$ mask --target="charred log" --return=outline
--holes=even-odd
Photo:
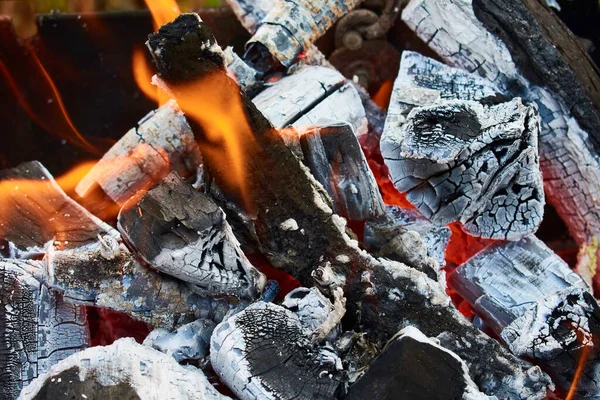
[[[76,191],[79,196],[85,197],[98,186],[116,203],[121,205],[141,190],[147,190],[171,171],[175,171],[184,177],[193,174],[201,160],[199,150],[187,121],[175,103],[171,101],[157,110],[150,113],[139,122],[139,126],[126,133],[102,158],[77,185]]]
[[[435,223],[442,225],[458,220],[464,225],[464,229],[472,235],[496,239],[516,240],[536,230],[542,220],[544,200],[542,177],[539,169],[538,150],[539,118],[534,108],[523,106],[518,98],[509,102],[488,106],[468,101],[451,101],[432,106],[415,108],[409,113],[406,124],[400,127],[392,122],[387,126],[381,141],[382,154],[388,167],[395,186],[402,192],[407,192],[407,199],[417,207],[421,213]]]
[[[118,226],[124,238],[141,258],[147,263],[158,270],[187,282],[200,294],[208,296],[232,296],[247,300],[256,299],[261,293],[266,281],[264,275],[254,268],[243,253],[223,212],[208,196],[197,191],[173,172],[163,180],[160,185],[149,191],[139,200],[135,198],[125,204],[119,215]]]
[[[49,370],[55,363],[88,346],[90,341],[85,308],[65,303],[60,295],[43,282],[43,271],[38,262],[25,262],[5,259],[0,261],[0,334],[0,398],[9,400],[17,398],[21,389],[35,378]]]
[[[125,338],[117,341],[109,346],[91,348],[75,354],[53,366],[48,372],[38,378],[22,392],[20,399],[48,399],[69,398],[73,399],[102,398],[111,400],[124,399],[134,399],[147,400],[159,398],[167,399],[184,398],[204,400],[224,400],[230,398],[219,394],[199,369],[191,367],[187,368],[179,365],[173,358],[149,347],[138,344],[132,338]]]
[[[592,398],[600,394],[600,388],[596,378],[600,370],[600,356],[598,350],[600,343],[600,308],[582,278],[572,271],[567,264],[536,238],[532,236],[515,243],[498,244],[486,249],[472,258],[456,270],[451,278],[452,287],[468,301],[485,321],[487,326],[504,341],[515,354],[534,360],[550,372],[555,382],[564,392],[568,392],[575,383],[575,395],[582,398]],[[579,367],[582,371],[579,378],[574,377]]]

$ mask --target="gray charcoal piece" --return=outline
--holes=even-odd
[[[193,175],[201,161],[201,155],[193,134],[182,112],[175,102],[171,100],[157,110],[150,113],[139,122],[137,127],[133,128],[122,137],[83,178],[76,187],[76,192],[79,196],[84,197],[93,191],[96,185],[117,204],[122,205],[140,190],[146,190],[172,171],[176,171],[183,176]]]
[[[427,337],[415,327],[407,327],[400,331],[395,337],[390,340],[382,352],[370,365],[366,373],[352,385],[344,399],[349,400],[377,399],[382,400],[408,399],[415,400],[438,400],[455,399],[484,400],[490,398],[481,393],[469,376],[466,364],[454,353],[442,347]]]
[[[245,58],[255,64],[262,62],[269,54],[285,67],[289,68],[301,53],[311,47],[317,39],[323,35],[338,19],[357,6],[362,0],[324,0],[317,5],[309,1],[298,0],[274,2],[268,13],[264,16],[252,38],[247,42]],[[270,65],[264,69],[259,65],[259,69],[269,70]]]
[[[404,246],[392,247],[388,244],[401,235],[406,235],[411,231],[417,233],[425,246],[426,256],[434,259],[440,268],[445,265],[445,251],[450,239],[451,232],[448,227],[438,226],[432,223],[415,210],[393,206],[386,206],[386,216],[372,219],[366,222],[363,242],[368,250],[376,255],[383,252],[382,256],[395,259],[402,262],[404,259],[410,265],[415,263],[407,261],[411,253],[422,253],[414,251],[420,247]]]
[[[197,361],[202,359],[208,355],[211,335],[216,325],[212,320],[205,319],[201,319],[182,326],[173,332],[163,328],[154,329],[147,337],[142,344],[149,346],[162,352],[172,356],[177,362],[190,361]]]
[[[236,80],[240,87],[250,97],[254,96],[262,87],[263,83],[260,79],[258,72],[251,67],[233,51],[233,47],[227,47],[224,51],[228,74],[229,75]]]
[[[549,372],[557,386],[566,392],[571,388],[580,359],[584,358],[583,372],[577,384],[576,398],[595,398],[600,396],[600,384],[596,378],[600,372],[600,309],[582,278],[570,269],[565,262],[537,238],[531,236],[516,242],[495,244],[481,252],[455,270],[450,280],[451,287],[470,303],[492,331],[501,338],[516,355],[530,359],[541,365]]]
[[[332,349],[313,344],[310,339],[310,332],[304,328],[296,314],[282,307],[269,303],[259,302],[251,305],[243,311],[218,325],[212,334],[210,355],[212,367],[227,386],[242,400],[275,399],[332,399],[340,384],[342,371],[341,361]]]
[[[20,395],[19,400],[40,399],[98,399],[115,400],[128,399],[151,400],[174,400],[185,399],[208,400],[225,400],[230,398],[222,395],[213,387],[200,369],[190,366],[181,366],[173,358],[147,346],[137,344],[133,338],[122,338],[107,346],[97,346],[72,355],[56,364],[47,372],[36,379]]]
[[[125,204],[118,216],[118,227],[126,241],[145,262],[160,271],[190,283],[200,294],[214,296],[233,296],[246,300],[254,300],[259,296],[266,282],[265,276],[252,266],[242,251],[222,210],[208,195],[199,192],[173,172],[162,180],[160,184],[146,193],[141,199],[135,198]]]
[[[90,341],[85,308],[64,302],[61,295],[50,288],[41,280],[43,273],[41,265],[33,261],[28,262],[6,259],[0,259],[0,398],[8,400],[17,398],[21,389],[30,383],[33,379],[47,371],[57,362],[89,346]]]
[[[333,200],[334,212],[350,220],[363,220],[384,214],[384,204],[379,189],[358,141],[351,126],[343,123],[330,123],[309,130],[299,137],[305,162],[315,177],[323,186]]]
[[[542,177],[539,167],[538,140],[540,121],[535,107],[525,107],[518,98],[511,101],[490,106],[471,101],[452,100],[431,106],[414,108],[409,114],[406,123],[400,127],[394,124],[386,126],[381,142],[381,151],[395,186],[399,190],[407,193],[407,198],[422,214],[433,222],[442,225],[459,220],[470,235],[495,239],[516,240],[535,231],[541,222],[543,214],[544,196]]]

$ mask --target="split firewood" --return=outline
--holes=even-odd
[[[21,394],[20,400],[37,399],[57,399],[61,398],[80,399],[93,398],[150,400],[155,399],[178,399],[223,400],[230,398],[220,394],[210,383],[199,368],[180,366],[173,358],[149,347],[138,344],[131,337],[118,340],[111,345],[94,347],[75,354],[53,366],[49,371],[32,382]]]
[[[118,217],[118,226],[125,240],[144,261],[156,269],[189,283],[194,290],[203,295],[216,297],[231,296],[246,300],[254,300],[259,296],[266,282],[265,276],[252,266],[242,251],[222,210],[208,195],[200,193],[176,174],[171,172],[157,187],[147,192],[141,199],[133,198],[125,204]]]
[[[115,232],[111,227],[90,213],[65,194],[50,174],[39,162],[34,161],[21,164],[14,168],[0,171],[0,178],[2,206],[0,210],[0,238],[4,239],[26,258],[27,253],[43,254],[48,243],[52,242],[53,247],[60,250],[75,248],[97,242],[98,235],[110,235]]]
[[[489,399],[489,397],[481,393],[469,376],[467,366],[457,355],[435,343],[416,328],[409,327],[400,331],[387,345],[381,354],[373,361],[364,375],[354,384],[349,389],[346,400],[358,400],[370,398],[385,400],[391,400],[400,398],[426,400],[467,399]]]
[[[506,95],[523,97],[527,101],[538,105],[542,122],[540,161],[544,174],[548,199],[568,226],[570,233],[581,246],[600,232],[600,207],[596,199],[600,190],[600,163],[597,156],[600,137],[600,82],[597,68],[571,32],[538,0],[526,1],[512,0],[504,2],[481,0],[470,2],[422,0],[413,0],[404,10],[401,18],[449,64],[474,72],[490,81]]]
[[[592,398],[600,395],[600,385],[596,378],[600,372],[600,308],[582,278],[572,271],[566,263],[533,235],[515,243],[498,243],[484,250],[454,271],[450,282],[453,288],[470,303],[492,331],[501,338],[515,354],[533,360],[550,373],[558,387],[567,392],[576,384],[576,396],[583,398]]]
[[[146,338],[142,344],[149,346],[171,356],[178,362],[200,361],[208,355],[211,335],[216,325],[212,320],[205,319],[201,319],[182,326],[175,331],[170,331],[164,328],[158,328],[152,331]]]
[[[76,193],[83,198],[98,186],[116,203],[121,205],[139,191],[148,189],[155,183],[172,171],[176,171],[183,176],[194,174],[198,165],[201,161],[199,150],[187,121],[175,103],[171,101],[149,114],[140,121],[138,127],[132,129],[121,138],[88,173],[76,187]]]
[[[228,74],[237,81],[240,87],[248,96],[252,97],[258,93],[263,87],[263,82],[260,80],[258,72],[250,66],[234,52],[232,47],[227,47],[224,51]]]
[[[427,336],[446,337],[446,346],[466,361],[473,379],[487,394],[510,398],[520,398],[523,392],[533,398],[542,398],[551,384],[548,377],[537,368],[518,360],[498,343],[483,334],[466,320],[452,305],[442,285],[416,270],[397,262],[375,259],[359,249],[358,244],[347,235],[344,219],[334,214],[320,185],[285,144],[282,137],[242,93],[241,101],[251,136],[240,149],[246,173],[244,182],[251,197],[250,207],[245,206],[236,189],[228,185],[224,177],[223,162],[228,154],[213,155],[214,145],[205,153],[202,147],[208,140],[203,130],[194,130],[201,147],[205,170],[211,177],[207,190],[216,195],[231,220],[236,220],[241,232],[263,253],[275,267],[282,268],[309,287],[316,284],[327,293],[335,292],[337,287],[345,289],[346,309],[356,320],[356,330],[367,333],[374,347],[384,343],[404,326],[419,325]],[[226,100],[214,97],[223,94],[228,98],[240,98],[239,88],[227,77],[221,55],[212,36],[196,15],[183,14],[171,23],[165,25],[147,42],[158,67],[158,78],[176,99],[186,100],[186,84],[204,78],[210,79],[210,86],[192,85],[198,99],[209,98],[217,102]],[[206,127],[208,122],[193,109],[189,118]],[[229,134],[245,140],[243,125],[239,124]],[[291,218],[299,229],[281,229],[291,226]],[[177,39],[186,36],[185,42]]]
[[[368,220],[365,225],[364,240],[365,247],[373,254],[405,263],[425,272],[430,278],[437,279],[439,272],[445,264],[445,250],[450,238],[451,232],[449,228],[437,226],[433,224],[415,210],[405,209],[395,206],[387,206],[385,216]]]
[[[509,102],[488,106],[476,102],[454,100],[431,106],[414,108],[408,115],[406,124],[400,127],[394,123],[387,124],[381,140],[381,151],[395,186],[402,192],[407,192],[407,198],[425,216],[435,223],[442,225],[459,220],[470,235],[496,239],[516,240],[536,230],[542,220],[544,201],[544,192],[538,157],[539,117],[535,108],[524,106],[518,98]]]
[[[316,179],[321,183],[332,199],[334,212],[350,220],[364,220],[384,214],[384,203],[375,180],[352,127],[346,123],[328,123],[308,130],[300,136],[300,140],[305,162]]]
[[[357,90],[338,72],[332,69],[323,67],[308,66],[300,69],[292,75],[287,76],[272,84],[252,99],[258,109],[271,123],[277,129],[291,126],[299,129],[314,126],[323,119],[349,122],[353,127],[358,137],[367,133],[367,121],[364,108]]]
[[[271,303],[258,302],[249,306],[245,310],[217,326],[213,332],[210,355],[212,367],[219,376],[241,400],[254,400],[266,398],[291,399],[330,399],[334,397],[341,382],[342,370],[341,361],[332,349],[325,346],[318,346],[311,341],[310,332],[304,329],[298,317],[293,312]]]
[[[0,398],[9,400],[17,398],[21,389],[38,376],[49,370],[52,365],[74,353],[87,347],[90,341],[85,308],[65,303],[61,295],[52,290],[43,280],[43,269],[38,261],[25,262],[16,260],[2,259],[0,265],[0,328]]]
[[[261,21],[254,35],[247,43],[244,58],[260,71],[266,72],[272,70],[278,63],[289,69],[301,53],[306,50],[334,24],[336,20],[359,4],[362,0],[324,0],[317,6],[310,2],[302,1],[292,2],[282,1],[274,2],[267,13]]]

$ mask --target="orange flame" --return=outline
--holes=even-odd
[[[581,379],[581,376],[586,365],[592,348],[591,346],[586,346],[582,349],[575,374],[570,388],[565,400],[572,400],[576,393],[579,380]]]
[[[33,61],[36,71],[40,76],[39,93],[35,93],[38,97],[47,99],[42,115],[38,114],[24,95],[25,91],[19,85],[5,64],[0,59],[0,72],[5,78],[13,94],[21,106],[35,122],[47,131],[64,139],[77,146],[81,147],[94,154],[98,154],[99,150],[94,147],[77,129],[73,123],[68,113],[58,90],[55,84],[33,48],[29,44],[25,44],[27,51]]]
[[[162,25],[171,21],[180,15],[181,11],[176,1],[174,0],[145,0],[145,2],[152,15],[154,23],[154,29],[156,30]]]
[[[388,108],[391,95],[393,88],[393,81],[389,80],[385,80],[381,85],[377,91],[373,96],[372,99],[375,104],[384,110]]]
[[[136,83],[145,96],[157,103],[159,107],[165,104],[168,100],[168,96],[151,83],[152,77],[155,73],[152,66],[144,54],[144,50],[140,47],[135,47],[132,56],[132,65],[133,75]]]

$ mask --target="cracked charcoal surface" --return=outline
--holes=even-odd
[[[266,281],[264,275],[254,268],[243,253],[223,212],[208,196],[197,191],[174,173],[164,179],[161,184],[146,193],[142,199],[133,199],[125,205],[119,214],[118,226],[125,239],[140,257],[151,266],[163,272],[192,284],[194,289],[203,295],[220,296],[234,296],[247,300],[255,299],[260,295]]]
[[[578,395],[588,398],[600,395],[600,382],[594,378],[600,371],[600,356],[597,351],[600,341],[600,309],[582,278],[537,238],[530,236],[518,242],[496,244],[484,250],[459,267],[451,277],[450,282],[453,288],[470,303],[478,314],[482,316],[494,333],[503,339],[515,354],[534,360],[545,368],[550,373],[558,387],[568,393],[581,357],[586,357],[584,376],[579,382],[577,388]]]
[[[311,343],[308,337],[309,333],[302,326],[296,315],[282,307],[269,303],[254,303],[240,313],[217,326],[211,339],[211,363],[215,371],[241,400],[274,399],[329,399],[333,397],[341,381],[341,362],[334,352]]]
[[[154,348],[173,357],[178,362],[194,360],[200,360],[208,355],[211,335],[216,325],[213,321],[206,319],[201,319],[182,326],[175,331],[170,331],[163,328],[159,328],[152,331],[144,340],[143,344]]]
[[[478,21],[471,2],[451,2],[447,0],[414,0],[403,10],[402,20],[450,65],[472,72],[479,80],[484,79],[508,96],[520,96],[538,106],[541,119],[540,164],[544,173],[545,187],[548,200],[568,226],[569,232],[581,246],[600,231],[600,208],[595,200],[600,193],[600,162],[587,133],[571,115],[571,107],[554,92],[531,84],[520,75],[509,50],[503,42],[488,32],[482,23]],[[548,48],[546,39],[533,40],[527,35],[527,46],[534,43],[543,45],[545,50],[536,54],[549,54],[551,58],[562,63],[552,55],[556,48]],[[538,29],[533,25],[517,23],[505,25],[501,29]],[[562,85],[566,82],[563,75],[557,73],[554,67],[542,73],[550,72],[560,78],[553,82]],[[520,18],[524,15],[501,14],[501,18]],[[513,7],[512,2],[496,3],[500,9],[506,6]],[[480,13],[484,2],[478,1]]]
[[[9,400],[17,398],[21,388],[29,384],[32,379],[45,372],[55,363],[88,346],[90,341],[85,308],[65,303],[60,295],[51,289],[39,279],[42,274],[40,265],[13,260],[3,259],[0,263],[0,398]]]
[[[472,399],[489,399],[484,394],[480,392],[469,377],[466,365],[457,355],[436,344],[417,329],[413,327],[408,327],[399,332],[397,337],[392,339],[383,351],[370,365],[366,373],[354,384],[350,388],[345,400],[359,400],[371,398],[380,400],[410,399],[421,400]]]
[[[393,124],[386,126],[381,143],[381,150],[395,185],[400,191],[407,192],[407,199],[413,203],[421,213],[433,222],[441,225],[458,220],[463,224],[465,231],[475,236],[496,239],[516,240],[536,230],[542,220],[544,197],[541,173],[539,169],[537,142],[539,131],[539,118],[534,108],[523,106],[519,98],[508,102],[488,107],[475,102],[454,100],[431,106],[414,108],[408,115],[406,124],[400,127]]]
[[[338,123],[314,128],[301,135],[300,140],[305,162],[315,177],[323,186],[333,200],[334,212],[350,220],[363,220],[382,215],[384,211],[384,204],[375,179],[369,167],[353,129],[350,125],[343,123]]]
[[[139,191],[148,189],[171,171],[175,171],[184,177],[195,173],[197,167],[201,162],[201,157],[192,132],[183,114],[174,101],[170,101],[155,111],[151,112],[139,122],[139,126],[128,131],[102,158],[84,177],[76,187],[76,193],[83,198],[94,190],[95,185],[99,185],[102,190],[115,202],[120,206]]]
[[[174,400],[178,399],[225,400],[230,398],[220,394],[208,381],[201,370],[194,367],[185,367],[178,364],[173,358],[149,347],[138,344],[131,337],[118,340],[109,346],[97,346],[75,354],[56,364],[46,373],[39,377],[23,391],[19,399],[24,400],[33,399],[37,400],[62,398],[79,399],[86,398],[95,399],[100,398],[110,400],[133,399],[145,400],[158,399]]]

